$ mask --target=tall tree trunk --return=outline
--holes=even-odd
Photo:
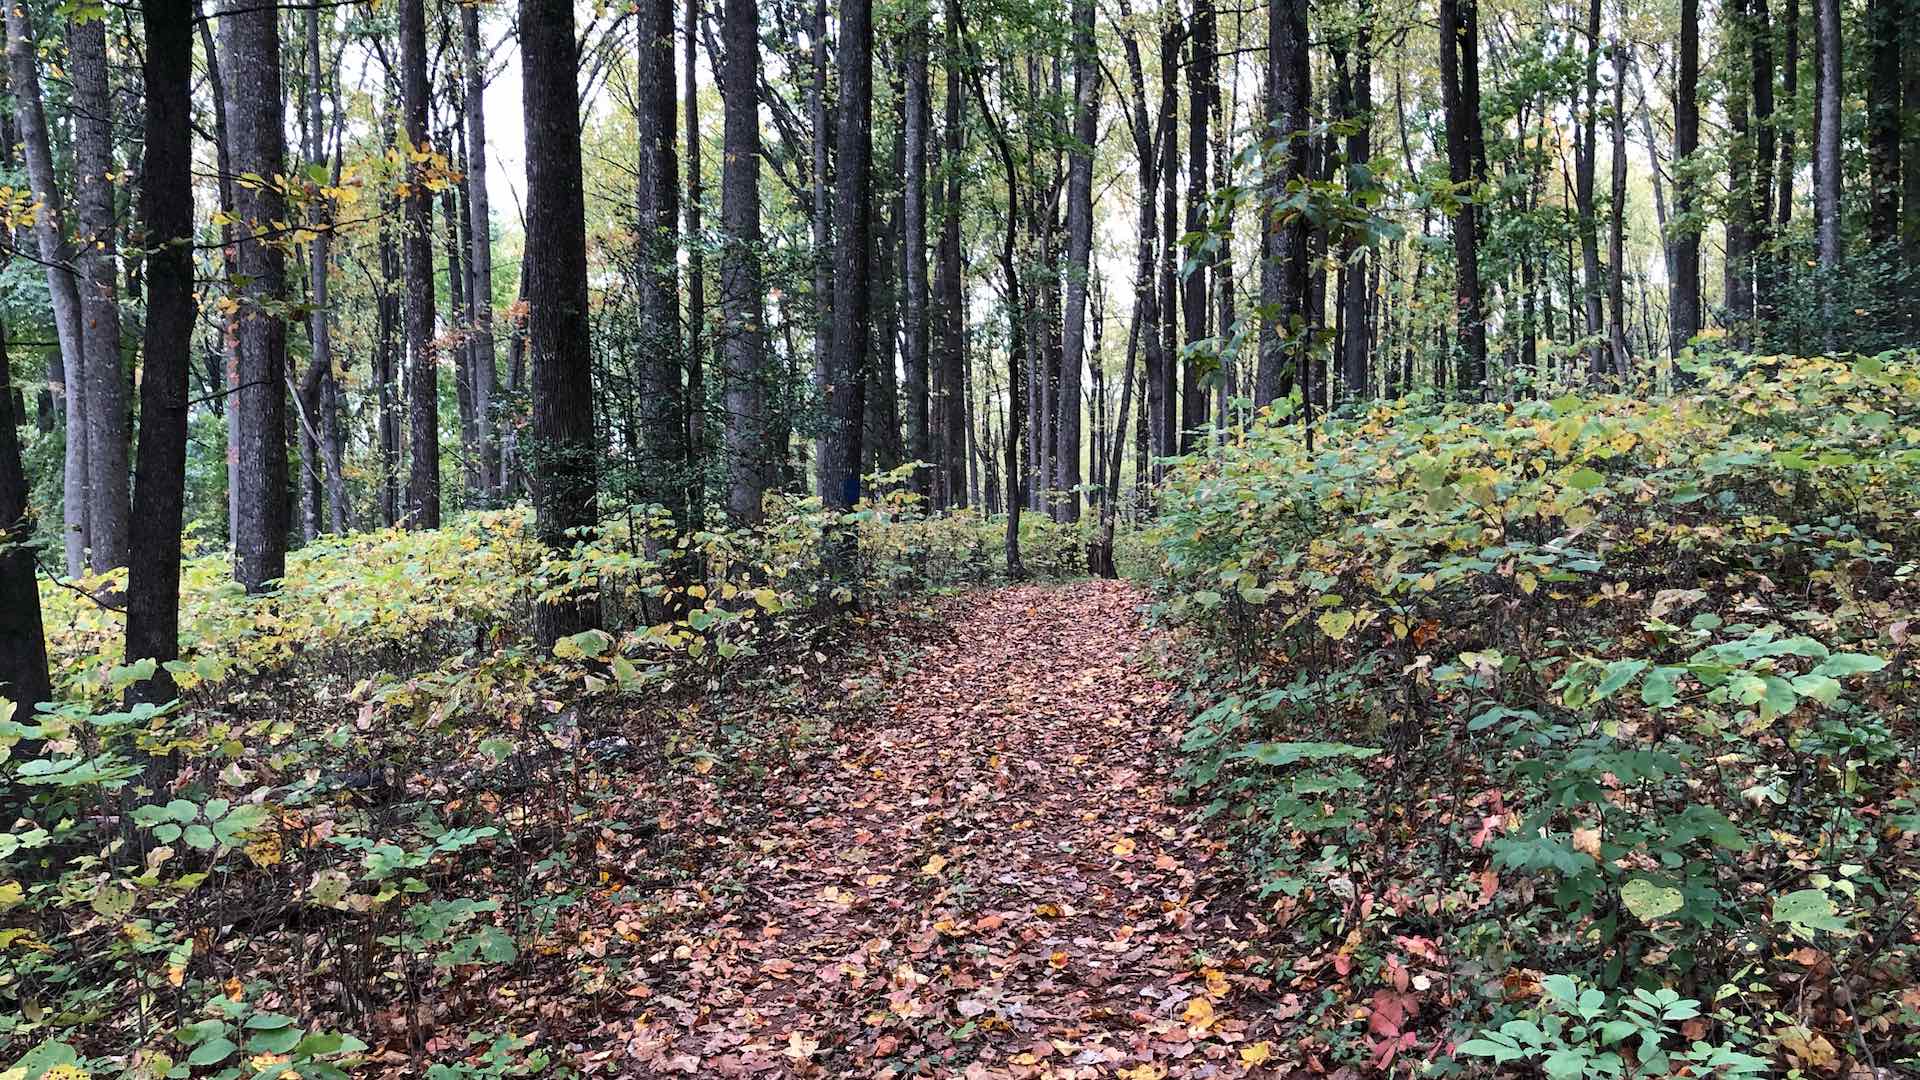
[[[1616,38],[1611,45],[1613,72],[1613,89],[1610,204],[1611,208],[1608,253],[1609,270],[1608,297],[1610,317],[1609,340],[1612,378],[1623,383],[1630,371],[1631,363],[1627,342],[1624,288],[1625,272],[1624,232],[1627,206],[1627,155],[1625,129],[1624,91],[1627,58],[1623,44]]]
[[[1179,319],[1179,176],[1178,105],[1181,31],[1177,0],[1169,0],[1161,28],[1160,43],[1161,95],[1157,130],[1160,141],[1159,187],[1162,203],[1160,218],[1162,233],[1159,252],[1161,361],[1155,386],[1159,408],[1154,412],[1155,459],[1176,455],[1180,444],[1180,346],[1182,325]],[[1165,465],[1154,466],[1155,483],[1164,477]]]
[[[64,235],[64,200],[55,177],[37,62],[37,49],[26,5],[16,3],[6,5],[7,49],[12,96],[30,184],[38,209],[32,221],[38,257],[44,267],[59,345],[60,366],[48,369],[50,382],[58,382],[65,406],[68,433],[65,441],[63,527],[66,571],[70,577],[84,572],[88,542],[89,473],[87,457],[84,336],[79,285],[73,266],[73,252]]]
[[[1343,333],[1340,343],[1340,377],[1345,396],[1356,399],[1369,396],[1369,321],[1370,293],[1368,277],[1361,266],[1358,236],[1350,230],[1342,237],[1342,266],[1347,269],[1340,300],[1343,313]],[[1373,5],[1365,0],[1360,5],[1360,22],[1355,32],[1353,74],[1347,112],[1353,127],[1346,139],[1346,188],[1350,198],[1363,203],[1370,199],[1370,171],[1364,172],[1372,157],[1370,133],[1372,121],[1371,71]],[[1369,253],[1366,260],[1370,266],[1376,255]]]
[[[863,442],[865,384],[872,338],[870,265],[871,251],[871,158],[872,41],[871,0],[850,0],[841,5],[837,60],[838,88],[834,199],[834,279],[832,343],[824,373],[827,425],[820,468],[821,498],[828,508],[848,509],[859,500]],[[836,574],[850,568],[850,540],[834,544],[836,556],[849,562],[835,567]]]
[[[70,22],[69,41],[74,100],[73,128],[80,311],[83,324],[82,336],[88,481],[88,534],[91,568],[98,573],[127,564],[129,537],[129,450],[130,422],[127,377],[121,355],[116,242],[117,226],[112,118],[114,114],[109,88],[104,15],[88,18],[76,17]]]
[[[1189,57],[1189,101],[1186,230],[1190,235],[1201,232],[1207,225],[1210,191],[1209,168],[1210,164],[1209,123],[1213,99],[1217,92],[1217,44],[1216,21],[1212,0],[1194,0]],[[1197,357],[1190,356],[1181,366],[1181,413],[1179,447],[1182,454],[1193,451],[1197,430],[1207,422],[1208,399],[1200,383]],[[1190,348],[1209,336],[1209,264],[1201,261],[1186,276],[1182,301],[1185,344]]]
[[[276,235],[277,223],[286,219],[284,194],[273,184],[241,183],[235,192],[236,234],[235,272],[240,309],[233,323],[238,384],[232,407],[239,412],[238,472],[229,480],[236,488],[237,518],[233,526],[236,551],[236,579],[250,592],[259,592],[284,575],[289,524],[286,391],[285,252]],[[273,178],[287,172],[281,91],[281,56],[276,9],[259,7],[248,0],[227,0],[222,16],[224,80],[228,94],[227,128],[233,145],[232,164],[240,173]]]
[[[1486,366],[1485,308],[1478,271],[1478,229],[1477,198],[1484,171],[1479,127],[1476,0],[1440,0],[1441,71],[1446,119],[1449,172],[1459,200],[1453,216],[1457,337],[1461,356],[1457,384],[1465,396],[1477,397],[1482,393]]]
[[[1057,405],[1058,512],[1062,520],[1076,523],[1080,518],[1082,375],[1087,366],[1086,332],[1093,221],[1093,167],[1100,97],[1100,83],[1094,44],[1095,16],[1093,0],[1076,0],[1072,7],[1074,88],[1073,145],[1069,156],[1066,200],[1068,243],[1061,374]]]
[[[1798,0],[1784,0],[1782,24],[1784,39],[1784,56],[1781,68],[1781,92],[1789,116],[1780,126],[1776,226],[1778,233],[1785,234],[1792,217],[1795,186],[1797,125],[1794,121],[1799,109],[1798,73],[1800,62],[1800,30],[1801,18]],[[1788,260],[1783,256],[1775,265],[1774,284],[1776,289]]]
[[[471,386],[471,367],[466,358],[465,335],[469,319],[465,291],[469,278],[465,262],[460,223],[465,220],[458,199],[460,184],[451,181],[440,190],[440,221],[442,228],[442,247],[446,265],[447,294],[448,306],[446,310],[447,352],[452,363],[455,387],[462,487],[467,494],[477,492],[481,479],[477,449],[477,426]],[[457,171],[464,168],[454,144],[453,131],[460,126],[457,121],[452,128],[442,129],[441,139],[447,150],[450,167]]]
[[[406,494],[408,527],[420,530],[440,527],[439,427],[431,193],[426,179],[427,163],[414,160],[431,148],[428,132],[429,101],[424,0],[400,0],[399,9],[403,120],[405,128],[409,191],[403,200],[404,222],[402,241],[405,281],[405,319],[408,362],[409,439],[410,463]]]
[[[1019,524],[1025,493],[1021,491],[1022,477],[1019,458],[1024,410],[1021,380],[1026,361],[1021,327],[1025,324],[1025,311],[1015,257],[1015,238],[1020,218],[1019,174],[1006,133],[992,111],[977,69],[969,71],[977,102],[1002,160],[1008,194],[1006,219],[999,256],[1006,287],[1009,321],[1007,422],[1005,426],[1006,522],[1004,537],[1004,556],[1009,577],[1016,581],[1026,578],[1019,545]]]
[[[1751,197],[1747,204],[1745,221],[1749,234],[1749,247],[1753,262],[1753,311],[1756,328],[1770,317],[1770,285],[1773,275],[1774,254],[1771,249],[1773,192],[1776,137],[1776,129],[1772,40],[1773,34],[1768,0],[1748,0],[1751,16],[1751,51],[1750,72],[1752,100],[1754,110]]]
[[[1262,305],[1274,313],[1275,325],[1263,327],[1254,401],[1257,408],[1290,394],[1305,361],[1306,339],[1304,332],[1308,271],[1307,228],[1304,216],[1295,214],[1264,228],[1272,246],[1262,268]],[[1307,0],[1272,0],[1269,15],[1268,63],[1269,125],[1285,152],[1266,199],[1270,205],[1284,198],[1288,189],[1307,180],[1310,150],[1307,135],[1311,94]]]
[[[1169,359],[1163,351],[1160,302],[1155,283],[1156,254],[1159,237],[1157,192],[1160,174],[1160,160],[1153,122],[1149,118],[1141,51],[1131,30],[1122,34],[1132,94],[1131,122],[1138,169],[1139,194],[1137,258],[1135,272],[1135,307],[1139,314],[1138,334],[1142,342],[1144,391],[1141,397],[1140,430],[1149,438],[1145,449],[1136,455],[1137,493],[1143,497],[1149,480],[1150,462],[1157,451],[1156,433],[1166,406],[1161,373]]]
[[[815,309],[813,364],[814,394],[824,404],[830,394],[827,376],[834,334],[832,307],[834,303],[832,213],[829,185],[832,133],[827,95],[828,50],[826,42],[827,0],[815,0],[811,37],[813,69],[810,101],[812,203],[810,221],[812,239],[813,297]],[[822,495],[830,484],[826,470],[827,453],[825,432],[815,439],[816,488]]]
[[[519,14],[523,69],[523,111],[526,134],[527,192],[526,248],[523,266],[532,367],[534,496],[537,536],[553,554],[565,558],[581,535],[596,525],[597,454],[594,438],[594,397],[589,326],[581,143],[576,74],[579,66],[571,0],[521,0]],[[597,603],[589,596],[571,592],[536,606],[536,637],[544,647],[598,624]]]
[[[1728,193],[1725,215],[1724,293],[1728,326],[1737,345],[1746,343],[1753,312],[1752,274],[1753,244],[1750,217],[1753,200],[1751,180],[1754,151],[1749,113],[1750,39],[1753,30],[1747,0],[1730,0],[1723,39],[1724,77],[1727,88],[1724,107],[1728,123],[1727,169]]]
[[[1582,286],[1587,336],[1590,342],[1587,350],[1589,378],[1597,378],[1605,372],[1608,349],[1605,339],[1606,327],[1602,307],[1603,283],[1598,250],[1597,208],[1595,197],[1599,116],[1598,81],[1601,8],[1600,0],[1589,0],[1585,32],[1586,40],[1583,108],[1579,112],[1575,151],[1576,212],[1582,264]]]
[[[759,192],[760,147],[758,89],[759,67],[758,7],[756,0],[723,0],[722,22],[723,56],[720,80],[724,111],[721,224],[724,235],[720,271],[720,304],[722,323],[718,341],[725,368],[726,430],[729,476],[728,510],[736,524],[757,524],[763,518],[763,501],[772,470],[785,446],[767,446],[764,332],[761,298]]]
[[[493,326],[493,280],[489,194],[487,188],[488,149],[484,100],[486,79],[479,27],[480,4],[460,4],[468,158],[467,208],[470,219],[471,249],[469,258],[471,327],[469,349],[474,413],[476,418],[476,446],[482,479],[480,493],[487,499],[497,498],[503,485],[498,439],[495,429],[495,400],[498,394],[496,354]]]
[[[127,604],[126,651],[127,660],[153,659],[162,663],[178,658],[179,596],[188,417],[189,354],[197,306],[193,289],[191,155],[192,10],[190,0],[143,0],[145,135],[140,201],[140,245],[145,249],[147,296],[141,387],[141,414],[133,502],[135,518],[143,523],[142,542],[131,550]],[[174,680],[163,666],[151,678],[131,688],[135,701],[164,702],[175,696]],[[6,467],[6,446],[0,445],[0,471]],[[12,519],[0,503],[0,521]]]
[[[222,220],[219,230],[223,283],[231,292],[236,254],[232,221],[236,214],[231,153],[232,140],[228,137],[225,81],[221,73],[221,50],[216,47],[211,28],[212,20],[203,15],[200,0],[194,0],[193,10],[208,71],[208,83],[214,116],[218,203]],[[239,519],[238,488],[230,479],[238,473],[239,413],[223,395],[237,392],[239,384],[232,315],[222,325],[218,349],[214,351],[214,380],[224,393],[215,398],[217,412],[224,415],[227,437],[228,540],[233,543],[233,525]]]
[[[1908,45],[1903,60],[1903,88],[1904,114],[1909,118],[1903,150],[1902,173],[1903,177],[1902,218],[1903,245],[1909,274],[1920,275],[1920,123],[1913,122],[1913,117],[1920,113],[1920,46]],[[1909,23],[1920,20],[1920,3],[1909,0]],[[1912,311],[1912,332],[1920,336],[1920,305]]]
[[[685,40],[684,65],[686,124],[687,190],[684,213],[688,248],[686,402],[689,526],[696,530],[704,528],[706,517],[706,400],[703,332],[706,320],[704,245],[701,202],[704,194],[698,102],[697,45],[701,20],[701,0],[685,0]]]
[[[911,11],[905,42],[906,61],[904,118],[903,224],[905,375],[906,458],[923,463],[930,462],[929,347],[927,256],[927,156],[931,111],[928,51],[928,11],[918,6]],[[911,490],[924,497],[931,496],[933,471],[924,464],[913,471]]]
[[[1841,259],[1840,190],[1843,163],[1841,157],[1841,30],[1839,0],[1816,0],[1816,45],[1820,58],[1816,88],[1816,105],[1819,121],[1814,157],[1817,251],[1819,266],[1829,275],[1838,269]],[[1830,318],[1822,322],[1831,326]]]
[[[641,496],[646,502],[667,507],[677,532],[689,521],[688,493],[691,468],[687,453],[687,425],[682,377],[682,351],[678,262],[679,190],[673,0],[641,0],[638,9],[638,53],[635,110],[638,127],[637,223],[639,282],[641,432],[645,456],[641,466]]]
[[[1902,18],[1906,0],[1869,0],[1866,20],[1869,43],[1867,88],[1868,240],[1880,252],[1891,256],[1899,237],[1899,216],[1902,120],[1901,113],[1902,47],[1915,31],[1909,18]]]
[[[1676,357],[1700,331],[1700,232],[1695,218],[1698,202],[1698,164],[1693,157],[1698,150],[1699,130],[1698,84],[1699,66],[1699,0],[1680,0],[1681,15],[1678,82],[1675,88],[1675,133],[1674,170],[1675,215],[1672,241],[1674,276],[1670,299],[1670,353]]]
[[[965,61],[960,44],[960,0],[947,0],[944,65],[946,80],[943,108],[944,186],[941,209],[941,230],[937,255],[939,280],[936,290],[941,328],[941,342],[936,393],[939,422],[935,425],[941,449],[936,486],[936,504],[950,509],[980,504],[969,483],[970,449],[969,399],[967,391],[966,328],[960,219],[963,206],[962,171],[965,128],[962,74]]]
[[[311,309],[308,322],[312,356],[301,388],[313,404],[308,406],[308,420],[317,425],[318,444],[308,448],[319,452],[332,528],[337,533],[346,533],[349,523],[343,449],[338,423],[338,385],[332,344],[330,286],[333,206],[327,198],[315,199],[308,215],[315,235],[309,246],[309,284]],[[328,156],[328,126],[323,108],[322,48],[320,2],[310,3],[305,16],[309,110],[306,158],[310,169],[325,170]],[[330,179],[331,186],[339,185],[341,163],[337,147],[342,123],[340,89],[335,78],[332,128],[336,142]],[[317,506],[309,538],[319,531]],[[316,465],[310,452],[307,459],[309,471]]]

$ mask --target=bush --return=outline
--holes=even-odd
[[[1731,357],[1696,394],[1655,401],[1613,396],[1479,406],[1392,404],[1328,425],[1311,455],[1291,428],[1263,426],[1176,469],[1156,529],[1163,616],[1186,648],[1197,717],[1184,740],[1186,783],[1230,829],[1274,911],[1309,952],[1325,949],[1349,964],[1430,965],[1438,975],[1421,1012],[1435,1046],[1512,1015],[1512,1002],[1538,993],[1540,970],[1572,973],[1603,990],[1676,991],[1707,1003],[1688,1039],[1750,1023],[1755,1041],[1786,1062],[1821,1069],[1862,1046],[1880,1063],[1920,1064],[1920,1005],[1906,976],[1920,959],[1907,919],[1920,869],[1911,623],[1920,607],[1920,364],[1912,354],[1854,358]],[[1382,1053],[1378,1029],[1354,1039],[1349,1054]]]

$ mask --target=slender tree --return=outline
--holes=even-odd
[[[83,325],[85,428],[88,481],[88,534],[91,568],[98,573],[126,564],[129,540],[129,423],[128,382],[120,350],[115,162],[113,143],[113,107],[109,88],[105,14],[74,15],[68,34],[74,97],[73,137],[80,310]]]
[[[1693,159],[1698,150],[1699,130],[1698,86],[1699,72],[1699,0],[1680,0],[1679,72],[1675,92],[1674,194],[1675,212],[1672,241],[1674,280],[1670,295],[1670,352],[1676,357],[1699,332],[1701,315],[1699,226],[1694,217],[1698,207],[1698,163]]]
[[[931,116],[931,88],[929,78],[928,9],[916,4],[910,12],[905,46],[902,249],[904,298],[906,457],[919,463],[931,460],[929,392],[930,329],[928,320],[929,294],[927,274],[927,154]],[[925,466],[913,470],[912,489],[923,497],[931,494],[933,471]]]
[[[704,246],[701,203],[704,196],[701,132],[698,107],[697,48],[701,18],[701,0],[686,0],[684,66],[686,123],[687,191],[684,213],[688,245],[687,312],[686,449],[689,466],[688,499],[690,528],[701,529],[705,522],[705,452],[707,416],[703,343],[706,317]]]
[[[286,289],[285,251],[276,231],[287,215],[284,192],[270,179],[246,179],[236,184],[235,279],[239,308],[232,327],[237,380],[231,407],[239,412],[236,474],[231,478],[238,513],[232,527],[236,551],[236,578],[249,592],[259,592],[284,575],[289,524],[287,444]],[[228,98],[227,128],[233,144],[232,163],[243,175],[271,179],[286,174],[280,43],[276,9],[241,0],[227,0],[222,15],[224,81]]]
[[[142,356],[141,411],[133,500],[134,518],[142,523],[142,542],[132,548],[127,602],[126,653],[129,660],[152,659],[163,662],[177,658],[182,527],[188,438],[189,353],[196,312],[192,258],[193,224],[191,133],[192,12],[190,0],[143,0],[145,125],[141,179],[139,244],[145,249],[146,315]],[[158,702],[174,697],[172,676],[161,666],[150,679],[132,688],[134,699]]]
[[[1476,396],[1482,391],[1486,368],[1486,313],[1478,266],[1478,189],[1485,178],[1483,146],[1480,131],[1476,0],[1440,0],[1441,65],[1450,179],[1456,190],[1456,208],[1453,215],[1455,270],[1455,301],[1460,362],[1457,383],[1463,393]]]
[[[594,444],[592,358],[589,334],[585,225],[577,77],[579,63],[571,0],[521,0],[519,12],[523,70],[523,111],[527,141],[527,210],[524,276],[532,373],[535,528],[544,546],[564,557],[596,523],[597,451]],[[570,593],[540,604],[536,611],[536,637],[545,646],[598,624],[597,604],[591,597]]]
[[[1264,231],[1269,248],[1262,266],[1262,302],[1274,321],[1262,329],[1254,397],[1256,407],[1267,405],[1289,394],[1303,360],[1308,270],[1307,226],[1303,214],[1274,212]],[[1269,9],[1268,84],[1270,137],[1277,140],[1279,167],[1271,172],[1266,202],[1275,206],[1308,177],[1309,146],[1307,136],[1311,90],[1308,50],[1308,6],[1306,0],[1273,0]]]
[[[766,380],[761,300],[759,192],[760,149],[758,8],[756,0],[723,0],[722,33],[724,48],[720,80],[725,116],[721,217],[724,236],[720,273],[720,304],[723,323],[719,343],[726,369],[726,439],[730,473],[728,507],[733,520],[741,524],[759,523],[776,447],[766,446]]]
[[[677,527],[684,527],[688,519],[687,491],[690,469],[682,375],[682,349],[678,258],[679,178],[677,158],[673,0],[641,0],[638,6],[638,51],[635,108],[639,139],[636,236],[639,283],[641,433],[646,456],[641,472],[643,499],[668,508]]]
[[[428,177],[432,148],[428,133],[429,98],[424,0],[399,0],[402,102],[408,174],[401,245],[404,265],[410,465],[406,493],[408,527],[420,530],[440,527],[438,372],[435,338],[435,295],[431,195]]]
[[[1189,81],[1186,232],[1194,235],[1206,229],[1211,193],[1209,127],[1216,89],[1217,24],[1212,0],[1194,0],[1188,54]],[[1196,352],[1189,351],[1182,365],[1179,451],[1191,452],[1207,419],[1208,399],[1200,380],[1200,360]],[[1186,275],[1181,300],[1185,346],[1190,350],[1209,336],[1209,301],[1210,265],[1204,261],[1193,265]]]
[[[967,387],[966,325],[960,221],[963,205],[962,166],[965,132],[962,80],[966,60],[960,44],[960,0],[947,0],[945,21],[943,128],[944,152],[943,188],[937,261],[939,278],[935,290],[941,333],[936,378],[935,432],[940,446],[935,502],[942,507],[959,508],[978,503],[969,484],[970,440],[973,431]]]
[[[824,371],[828,429],[822,441],[821,500],[830,508],[849,508],[859,499],[859,474],[863,458],[863,424],[868,357],[871,347],[869,260],[871,255],[871,156],[872,43],[871,0],[851,0],[841,5],[837,60],[839,89],[834,189],[835,267],[832,344]]]
[[[1816,83],[1816,108],[1819,122],[1814,147],[1814,193],[1816,208],[1816,246],[1818,261],[1823,270],[1830,274],[1838,269],[1841,258],[1840,200],[1842,163],[1841,152],[1841,30],[1839,0],[1814,0],[1816,16],[1816,49],[1820,59]]]
[[[1058,460],[1055,485],[1061,492],[1057,510],[1064,521],[1080,520],[1082,375],[1087,366],[1086,330],[1093,229],[1093,171],[1100,96],[1100,82],[1094,43],[1095,15],[1093,0],[1076,0],[1072,7],[1074,92],[1073,145],[1069,155],[1066,200],[1068,243],[1061,376],[1059,382],[1057,432]]]
[[[79,286],[73,267],[73,252],[64,235],[64,200],[55,176],[37,62],[37,49],[27,5],[9,2],[5,8],[8,65],[17,126],[37,211],[32,221],[38,259],[44,267],[59,346],[59,366],[49,368],[49,378],[64,400],[67,423],[64,464],[63,533],[66,572],[72,576],[84,572],[88,542],[89,472],[87,458],[84,337]]]
[[[1626,80],[1627,53],[1621,42],[1615,38],[1610,47],[1613,70],[1613,99],[1610,120],[1611,133],[1610,220],[1608,251],[1609,278],[1608,283],[1610,376],[1616,380],[1624,380],[1631,369],[1626,329],[1624,228],[1627,208],[1627,154],[1625,128],[1624,88]]]
[[[1869,0],[1866,25],[1869,42],[1866,88],[1867,109],[1868,207],[1867,233],[1871,244],[1891,255],[1899,238],[1899,205],[1901,192],[1902,84],[1902,50],[1915,30],[1903,8],[1907,0]],[[1920,108],[1920,103],[1909,103],[1909,108]]]
[[[488,155],[484,95],[487,78],[480,34],[480,3],[460,4],[467,141],[468,208],[471,235],[469,304],[471,315],[469,358],[482,496],[497,497],[502,485],[499,442],[495,429],[495,399],[498,393],[496,352],[493,325],[493,281],[491,219],[487,183]]]

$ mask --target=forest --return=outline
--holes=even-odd
[[[1920,1074],[1920,40],[1919,0],[443,0],[11,0],[0,67],[0,1080],[706,1076],[1072,1078],[1460,1076],[1888,1078]]]

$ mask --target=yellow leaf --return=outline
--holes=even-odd
[[[949,861],[944,855],[936,854],[929,858],[922,868],[922,872],[930,876],[938,876]]]
[[[1240,1057],[1243,1064],[1249,1067],[1257,1066],[1264,1063],[1270,1058],[1272,1051],[1271,1043],[1265,1040],[1242,1047],[1240,1051]]]
[[[1215,997],[1223,997],[1230,991],[1230,986],[1224,974],[1216,969],[1203,969],[1208,993]]]
[[[1214,1010],[1211,1002],[1206,997],[1195,997],[1189,1001],[1182,1015],[1185,1022],[1191,1026],[1202,1028],[1210,1026],[1214,1019]]]
[[[1132,855],[1136,848],[1136,843],[1131,837],[1123,837],[1112,845],[1110,849],[1113,854],[1120,857],[1127,857]]]

